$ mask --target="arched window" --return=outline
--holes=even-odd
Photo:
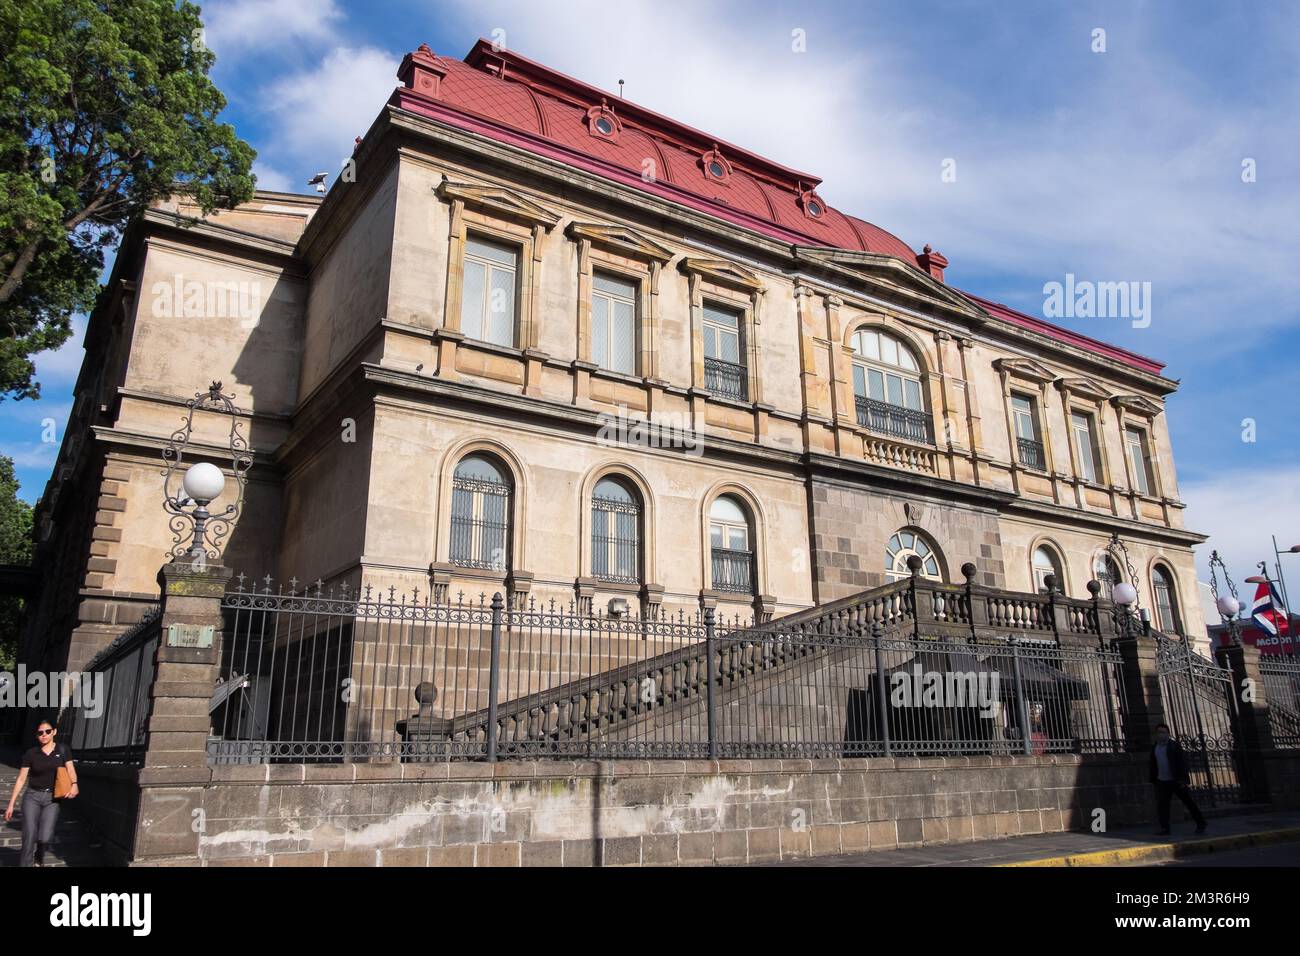
[[[862,427],[905,440],[933,444],[932,424],[925,410],[919,363],[909,347],[889,334],[872,330],[860,330],[853,337],[853,375],[857,420]]]
[[[511,483],[506,470],[490,457],[472,453],[459,462],[453,475],[450,538],[450,561],[459,566],[492,570],[506,570],[509,566],[509,548],[511,513]]]
[[[754,593],[754,559],[752,525],[748,510],[740,500],[731,495],[720,495],[710,506],[709,525],[712,577],[712,588],[717,590]]]
[[[1172,574],[1162,565],[1156,565],[1153,570],[1152,580],[1153,588],[1153,601],[1155,606],[1158,628],[1163,632],[1171,635],[1183,633],[1177,599],[1177,593]]]
[[[620,479],[605,477],[597,483],[593,492],[591,510],[592,575],[600,580],[625,583],[640,583],[641,506],[639,496]]]
[[[937,581],[943,580],[937,552],[932,543],[921,534],[903,530],[892,536],[887,545],[885,571],[887,580],[891,582],[906,579],[911,573],[907,565],[907,558],[914,555],[921,559],[920,575],[925,578]]]
[[[1098,555],[1094,563],[1094,576],[1101,586],[1101,596],[1109,600],[1113,599],[1113,592],[1114,586],[1123,581],[1117,564],[1108,554],[1103,553]]]
[[[1055,576],[1057,591],[1064,592],[1064,580],[1061,570],[1060,562],[1055,552],[1049,546],[1041,545],[1034,550],[1032,557],[1031,567],[1035,589],[1041,593],[1046,593],[1047,587],[1045,579],[1049,575]]]

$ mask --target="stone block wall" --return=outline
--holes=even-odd
[[[1132,825],[1150,819],[1151,803],[1144,757],[1092,757],[1054,755],[1037,757],[895,758],[828,760],[621,761],[603,762],[524,761],[496,763],[215,766],[199,797],[203,821],[197,860],[191,856],[140,858],[136,863],[169,865],[365,865],[554,866],[743,864],[1065,830],[1088,825],[1096,808],[1105,809],[1108,826]],[[175,825],[189,827],[193,821],[176,817]]]

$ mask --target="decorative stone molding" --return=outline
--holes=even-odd
[[[508,606],[511,610],[527,610],[528,600],[533,584],[534,574],[528,571],[512,570],[507,577],[507,589],[509,593]]]
[[[458,200],[467,206],[481,208],[499,216],[510,218],[532,225],[539,225],[548,231],[558,225],[560,218],[556,213],[513,190],[504,187],[453,182],[445,177],[436,190],[437,195],[447,201]]]

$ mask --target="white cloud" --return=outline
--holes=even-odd
[[[1257,562],[1268,559],[1271,571],[1273,563],[1271,534],[1278,536],[1278,546],[1284,549],[1300,542],[1300,466],[1278,466],[1266,469],[1227,471],[1201,482],[1180,482],[1180,492],[1187,505],[1185,516],[1187,528],[1211,535],[1209,541],[1197,549],[1197,576],[1207,581],[1211,549],[1219,552],[1240,592],[1253,594],[1254,587],[1242,585],[1244,578],[1258,573]],[[1300,593],[1300,559],[1283,557],[1283,574],[1290,574],[1289,583],[1292,595]]]
[[[13,447],[4,449],[3,454],[13,459],[15,469],[52,469],[57,457],[59,444],[29,443],[24,443]]]
[[[571,0],[562,31],[545,4],[519,5],[501,0],[449,0],[445,8],[477,35],[503,28],[507,47],[612,92],[626,78],[628,98],[788,165],[825,177],[822,194],[840,208],[892,231],[916,248],[930,241],[952,260],[951,280],[978,270],[1038,277],[1020,290],[1036,299],[1043,283],[1073,271],[1080,279],[1153,282],[1153,324],[1131,335],[1114,320],[1098,320],[1094,333],[1166,359],[1194,360],[1212,338],[1225,353],[1258,344],[1279,325],[1296,322],[1296,310],[1276,306],[1300,298],[1293,224],[1300,183],[1277,176],[1247,186],[1238,177],[1242,153],[1285,156],[1300,152],[1298,128],[1276,122],[1295,91],[1274,87],[1262,112],[1244,112],[1200,88],[1160,55],[1158,35],[1145,39],[1142,57],[1112,51],[1089,80],[1063,89],[1052,108],[1031,106],[987,116],[969,90],[929,79],[919,61],[885,44],[863,44],[861,33],[833,30],[838,11],[807,9],[798,15],[737,4],[692,5],[687,28],[659,4],[620,3],[614,30],[605,2]],[[797,23],[807,26],[807,53],[792,54],[790,32]],[[957,182],[942,183],[939,164],[949,156],[957,161]],[[1223,336],[1225,308],[1234,316],[1233,336]],[[1142,38],[1141,11],[1125,32]]]
[[[217,55],[219,63],[239,58],[247,54],[276,47],[285,48],[302,47],[331,42],[343,13],[333,0],[231,0],[204,4],[204,41]]]
[[[397,83],[395,76],[400,57],[372,46],[356,49],[340,47],[333,50],[313,68],[284,76],[260,93],[275,121],[276,135],[264,152],[275,157],[277,171],[293,167],[287,178],[290,182],[305,181],[317,171],[329,172],[331,182],[346,158],[351,155],[356,137],[366,133]]]
[[[285,192],[303,192],[303,188],[297,188],[288,175],[257,160],[253,166],[253,171],[256,177],[256,185],[258,189]]]
[[[62,384],[73,385],[80,370],[84,354],[84,343],[87,321],[85,315],[75,314],[71,320],[72,334],[58,350],[47,350],[36,354],[33,358],[36,369],[36,380],[42,384],[43,390]]]

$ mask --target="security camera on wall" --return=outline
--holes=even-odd
[[[315,186],[317,192],[322,194],[326,192],[327,188],[325,183],[327,178],[327,173],[323,172],[318,172],[309,180],[308,185]]]

